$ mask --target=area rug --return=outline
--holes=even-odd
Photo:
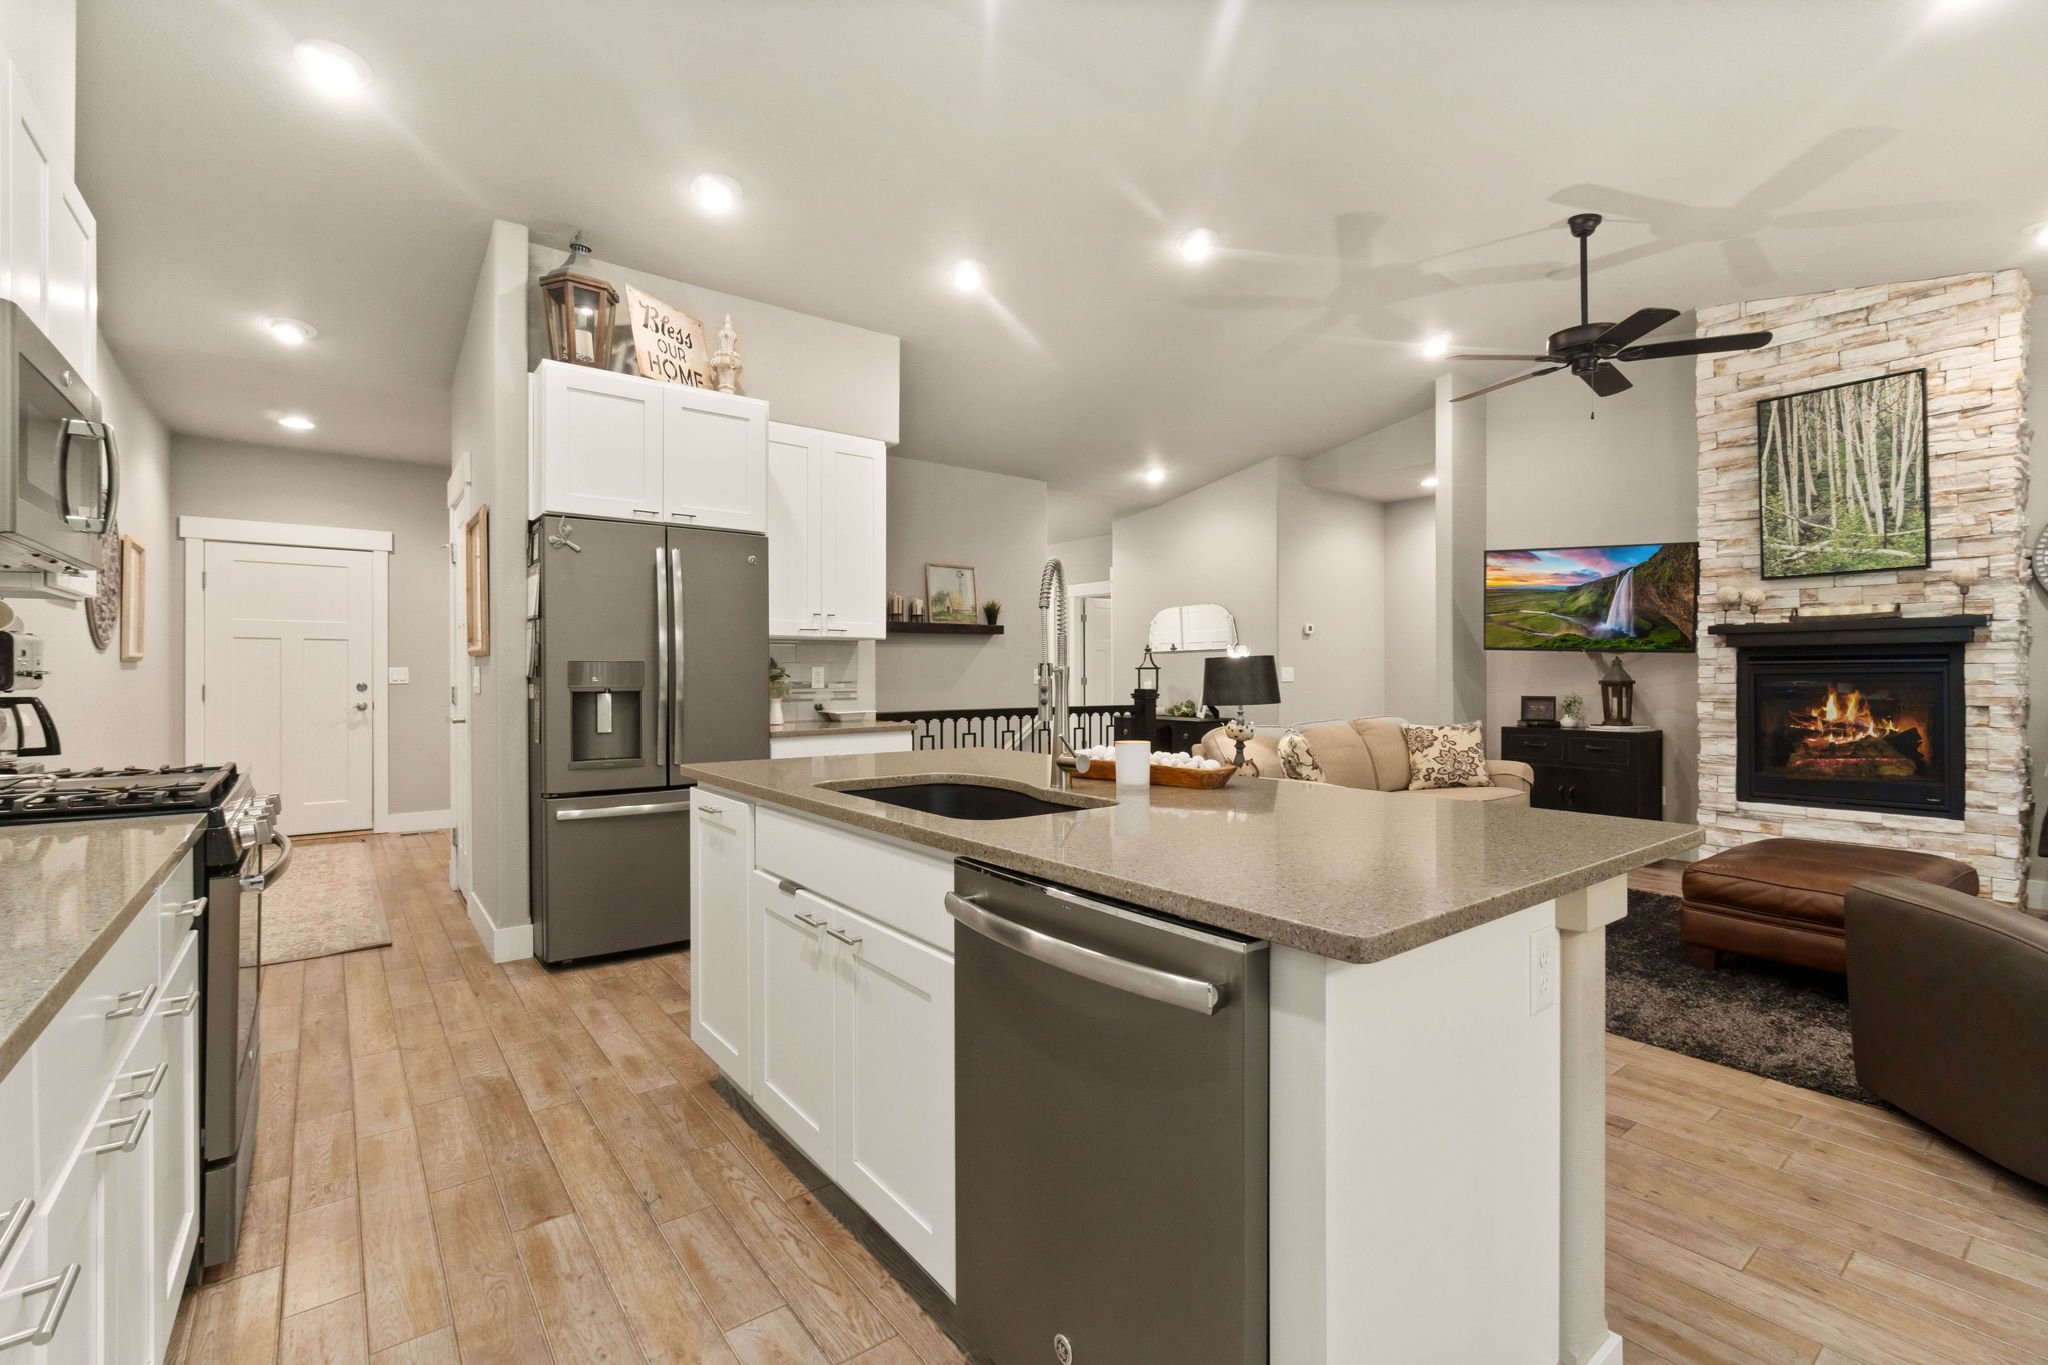
[[[1631,890],[1628,917],[1607,929],[1608,1030],[1619,1036],[1819,1092],[1867,1104],[1883,1103],[1855,1082],[1846,979],[1840,975],[1733,956],[1712,972],[1692,965],[1684,957],[1678,936],[1679,899]]]
[[[366,839],[352,839],[297,843],[289,869],[276,888],[263,894],[261,921],[262,962],[267,965],[319,957],[390,944],[390,931],[375,884],[375,874]]]

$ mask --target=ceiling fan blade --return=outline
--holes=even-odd
[[[1579,377],[1600,397],[1614,396],[1633,387],[1632,382],[1618,369],[1610,363],[1603,362],[1590,372],[1580,372]]]
[[[1664,308],[1643,308],[1611,327],[1598,338],[1596,344],[1602,346],[1626,346],[1678,317],[1678,311]]]
[[[1682,339],[1626,348],[1615,356],[1615,360],[1630,361],[1751,350],[1767,345],[1773,339],[1770,331]]]
[[[1500,389],[1537,377],[1556,372],[1565,367],[1557,365],[1530,370],[1493,384],[1470,392],[1453,396],[1451,402],[1459,402],[1484,396]]]
[[[1479,361],[1489,360],[1535,362],[1552,362],[1556,358],[1546,354],[1466,352],[1446,355],[1444,359],[1458,361],[1474,360]]]

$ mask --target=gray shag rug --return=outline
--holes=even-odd
[[[1845,976],[1730,955],[1712,972],[1687,962],[1678,939],[1679,899],[1631,890],[1628,916],[1607,929],[1608,1031],[1623,1037],[1818,1092],[1868,1104],[1884,1103],[1856,1083]]]

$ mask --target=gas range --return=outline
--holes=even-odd
[[[255,794],[251,782],[231,764],[43,771],[0,773],[0,826],[36,822],[188,813],[204,815],[209,823],[203,858],[210,867],[238,864],[247,848],[270,841],[276,799]]]

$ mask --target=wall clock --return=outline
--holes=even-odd
[[[103,652],[110,647],[118,631],[122,565],[122,538],[111,517],[98,545],[98,574],[95,596],[85,603],[85,614],[92,642],[96,650]]]

